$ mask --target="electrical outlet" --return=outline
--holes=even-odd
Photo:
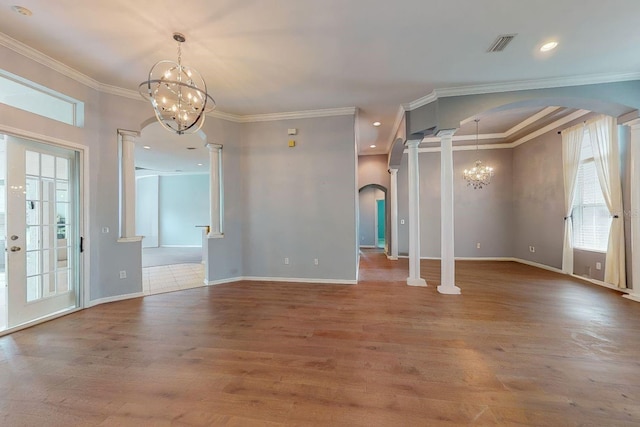
[[[289,258],[287,257],[284,258],[284,263],[285,265],[289,265]]]
[[[596,262],[596,270],[600,270],[602,269],[602,265],[601,262]]]
[[[479,241],[476,246],[477,249],[480,249],[481,248],[481,244]]]
[[[126,279],[127,275],[125,270],[119,272],[119,278],[122,279]]]
[[[403,219],[401,219],[400,224],[403,225],[405,224],[405,220]]]
[[[529,246],[529,250],[531,253],[535,253],[535,246]]]
[[[109,227],[102,227],[102,230],[101,230],[103,234],[105,234],[109,233]]]
[[[319,265],[319,261],[318,258],[315,258],[314,261],[314,265],[318,266]]]

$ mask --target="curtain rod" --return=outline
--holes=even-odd
[[[561,131],[558,131],[557,134],[561,134],[562,131],[568,129],[566,128]],[[585,120],[584,119],[583,124],[586,124],[587,120]]]

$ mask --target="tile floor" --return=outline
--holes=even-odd
[[[148,267],[143,268],[143,292],[148,295],[187,289],[204,286],[204,265],[196,263],[187,263],[183,264],[179,264]]]

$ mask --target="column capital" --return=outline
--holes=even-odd
[[[388,171],[391,175],[397,175],[399,169],[397,168],[389,168]]]
[[[140,136],[140,132],[122,129],[118,129],[117,131],[119,136],[123,136],[123,139],[128,139],[128,140],[139,137]]]
[[[415,139],[417,140],[407,140],[405,143],[406,146],[410,148],[417,148],[421,142],[423,140],[419,139],[420,140]]]
[[[458,129],[456,128],[452,129],[443,129],[438,131],[436,135],[438,137],[442,138],[449,137],[453,137],[453,136]]]
[[[211,151],[221,149],[223,146],[220,144],[218,144],[208,143],[204,146]]]

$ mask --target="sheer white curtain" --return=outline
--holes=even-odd
[[[571,216],[576,186],[576,181],[580,159],[581,147],[584,134],[584,124],[580,124],[561,131],[562,139],[563,168],[565,203],[565,223],[562,268],[563,272],[567,274],[573,274],[572,220]]]
[[[619,152],[617,136],[617,122],[615,118],[608,116],[600,116],[587,122],[594,158],[595,165],[605,202],[612,217],[605,264],[605,282],[615,285],[621,288],[626,288],[624,227]]]

